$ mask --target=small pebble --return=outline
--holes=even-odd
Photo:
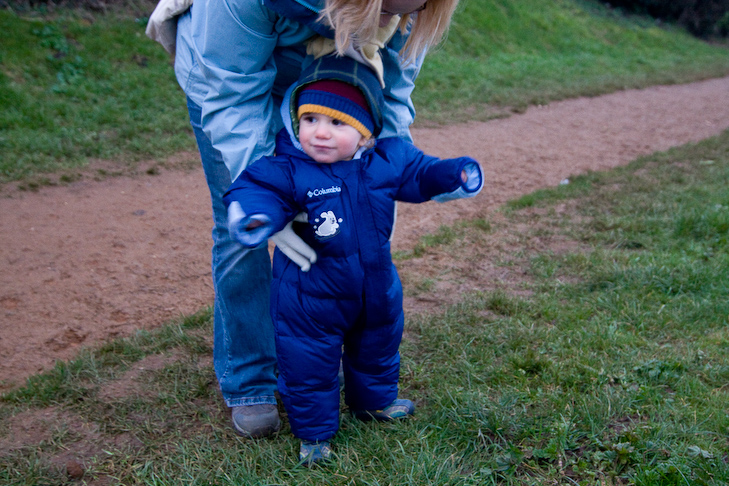
[[[78,462],[74,460],[69,460],[66,465],[67,473],[68,477],[72,479],[79,479],[83,477],[85,471],[83,466]]]

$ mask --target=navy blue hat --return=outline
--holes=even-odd
[[[303,87],[298,97],[298,104],[297,117],[299,118],[306,113],[316,113],[326,115],[343,122],[355,128],[364,138],[371,138],[374,125],[367,101],[361,91],[353,85],[337,80],[328,79],[313,82]]]
[[[298,122],[300,115],[306,112],[321,113],[340,120],[356,128],[366,137],[379,135],[383,126],[383,118],[384,98],[378,78],[369,67],[348,57],[330,55],[319,58],[303,71],[291,96],[290,111],[294,133],[298,136]]]

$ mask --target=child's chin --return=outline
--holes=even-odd
[[[331,164],[339,161],[340,160],[344,160],[337,157],[333,154],[323,154],[319,153],[311,157],[318,163],[327,164]]]

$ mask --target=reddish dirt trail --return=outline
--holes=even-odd
[[[0,390],[15,386],[32,374],[50,368],[57,359],[70,359],[81,346],[97,344],[108,338],[129,335],[137,329],[155,327],[175,316],[195,312],[212,301],[209,261],[211,217],[202,170],[188,171],[167,171],[155,176],[109,178],[101,182],[79,182],[29,193],[3,188],[0,210]],[[716,135],[729,127],[729,77],[690,84],[620,92],[596,98],[581,98],[528,109],[526,113],[488,122],[463,124],[442,128],[412,130],[416,142],[425,152],[444,157],[468,154],[483,162],[487,183],[484,190],[476,199],[445,204],[400,205],[394,248],[409,248],[421,235],[460,218],[484,216],[508,200],[542,187],[553,186],[572,175],[624,165],[637,157]]]

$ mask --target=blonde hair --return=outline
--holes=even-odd
[[[321,18],[327,20],[335,32],[335,40],[338,52],[342,55],[350,43],[360,44],[374,38],[378,30],[383,0],[326,0],[325,7],[321,13]],[[426,7],[414,15],[404,15],[400,22],[399,28],[404,31],[410,23],[411,31],[406,43],[400,53],[406,59],[413,60],[430,48],[436,46],[446,35],[451,19],[459,0],[428,0]]]

